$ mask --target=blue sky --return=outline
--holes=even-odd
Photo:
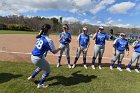
[[[61,15],[63,18],[64,22],[70,22],[68,23],[74,22],[87,23],[95,25],[102,25],[107,26],[111,25],[122,27],[139,27],[140,29],[140,0],[17,0],[4,0],[0,1],[0,6],[4,7],[1,9],[0,10],[0,15],[2,16],[15,14],[29,16],[27,17],[38,16],[49,17],[49,18],[53,17],[57,17],[58,19]]]

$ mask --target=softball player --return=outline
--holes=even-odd
[[[88,34],[87,35],[88,29],[87,27],[83,27],[82,31],[84,32],[79,35],[77,41],[78,39],[79,47],[77,49],[75,60],[73,65],[72,68],[75,68],[76,64],[81,53],[82,52],[83,52],[83,56],[84,68],[87,69],[86,62],[87,51],[89,46],[90,38]]]
[[[40,33],[37,37],[37,39],[35,47],[32,52],[31,59],[32,62],[37,66],[38,66],[38,67],[30,77],[28,77],[28,80],[34,80],[35,76],[42,70],[44,71],[44,75],[43,73],[41,80],[40,78],[40,82],[37,87],[38,88],[44,88],[48,87],[48,85],[44,85],[45,78],[48,77],[48,76],[50,72],[50,66],[48,62],[48,61],[45,60],[45,56],[46,56],[48,51],[50,51],[54,54],[58,52],[60,49],[61,48],[55,49],[55,47],[53,42],[49,37],[51,26],[48,24],[46,24],[42,26],[42,29]]]
[[[98,55],[99,55],[98,59],[98,63],[99,69],[103,69],[101,67],[101,63],[104,51],[105,47],[105,40],[108,40],[109,39],[109,35],[103,32],[104,28],[102,26],[100,27],[99,27],[98,31],[94,34],[93,39],[94,40],[95,40],[94,50],[94,54],[92,60],[92,69],[95,69],[95,61]]]
[[[125,53],[125,49],[127,51],[127,55],[129,55],[129,49],[128,40],[124,38],[126,37],[125,33],[121,33],[119,38],[117,38],[114,42],[113,46],[114,48],[113,52],[114,54],[113,58],[111,62],[110,69],[113,70],[113,67],[116,60],[118,60],[118,65],[117,69],[120,71],[122,71],[121,67],[121,63],[123,59]]]
[[[63,52],[64,50],[67,58],[68,64],[68,68],[71,68],[70,61],[70,57],[69,50],[70,52],[69,44],[71,41],[71,34],[69,32],[69,28],[67,24],[66,24],[64,25],[63,26],[63,31],[64,32],[60,33],[60,41],[59,39],[60,43],[60,47],[62,47],[59,53],[58,62],[57,67],[61,66],[60,65],[61,60]]]
[[[140,38],[139,36],[138,40],[133,43],[132,47],[134,48],[134,52],[133,53],[130,61],[126,70],[130,72],[131,72],[131,68],[130,70],[132,63],[134,63],[137,59],[136,67],[135,65],[135,70],[138,74],[139,73],[138,68],[139,70],[140,60]]]

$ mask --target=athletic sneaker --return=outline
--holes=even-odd
[[[75,68],[76,64],[73,64],[72,68]]]
[[[131,72],[131,69],[129,68],[127,68],[125,69],[129,72]]]
[[[110,66],[110,70],[113,70],[113,66]]]
[[[58,62],[57,67],[57,68],[61,66],[60,65]]]
[[[68,68],[71,68],[71,66],[72,65],[68,64]]]
[[[88,66],[84,65],[84,68],[87,69],[87,67]]]
[[[31,76],[26,79],[29,81],[34,81],[34,77],[33,79],[32,76]]]
[[[40,84],[42,85],[38,84],[37,88],[39,89],[40,88],[47,88],[49,85]]]
[[[95,66],[94,65],[90,66],[93,68],[91,69],[95,69]]]
[[[137,69],[134,70],[138,73],[139,73],[139,70]]]
[[[102,67],[100,66],[98,66],[101,71]]]
[[[121,71],[123,70],[119,67],[116,68],[120,71]]]

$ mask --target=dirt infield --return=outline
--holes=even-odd
[[[4,35],[0,35],[0,61],[8,61],[25,62],[32,62],[30,61],[30,57],[31,55],[29,54],[32,50],[35,44],[35,39],[36,41],[35,35],[30,35],[24,34],[20,35],[16,34],[13,35],[9,34],[10,35],[6,34]],[[106,46],[103,61],[103,63],[110,63],[110,61],[113,55],[112,54],[113,47],[112,46],[113,41],[107,41],[106,44],[107,42]],[[72,41],[70,45],[70,51],[71,59],[71,63],[73,63],[75,55],[76,55],[76,50],[78,46],[77,42],[77,38],[78,37],[74,36],[72,37]],[[93,54],[93,50],[94,42],[91,38],[91,43],[88,52],[87,63],[91,63],[91,61]],[[53,54],[49,53],[46,59],[52,64],[56,64],[57,62],[57,54],[55,55],[51,55]],[[128,56],[125,55],[125,59],[123,60],[123,64],[127,64],[129,61],[133,50],[131,46],[130,47],[130,55]],[[54,42],[57,48],[59,45],[58,36],[52,35],[50,36]],[[62,59],[62,63],[65,64],[67,63],[66,58],[67,57],[63,57]],[[82,63],[82,58],[80,58],[78,62],[78,63]]]

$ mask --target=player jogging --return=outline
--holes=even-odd
[[[103,55],[105,48],[105,41],[109,39],[109,35],[102,31],[104,31],[104,28],[101,26],[93,36],[93,40],[95,40],[94,50],[94,54],[92,60],[92,69],[95,69],[95,61],[98,55],[99,55],[98,59],[98,63],[99,69],[103,69],[101,67],[101,63]]]
[[[37,87],[38,88],[44,88],[48,87],[48,85],[44,85],[45,78],[48,77],[48,76],[50,72],[50,66],[47,60],[45,60],[45,56],[46,56],[48,51],[50,51],[54,54],[58,52],[60,49],[61,48],[55,49],[55,47],[53,42],[49,37],[50,32],[51,34],[50,28],[51,30],[51,26],[48,24],[46,24],[42,26],[42,29],[39,35],[36,37],[37,39],[35,47],[32,52],[31,59],[32,62],[37,66],[38,66],[38,67],[30,77],[28,77],[28,80],[34,80],[35,76],[42,70],[44,71],[44,75],[43,73],[41,80],[40,78],[40,82]]]
[[[111,62],[110,69],[113,70],[113,67],[116,60],[118,60],[118,64],[117,68],[120,72],[121,70],[122,72],[121,65],[125,52],[126,49],[127,53],[127,57],[129,54],[129,49],[128,40],[124,38],[126,37],[125,33],[120,33],[120,37],[115,40],[113,46],[114,47],[113,52],[114,55],[112,61]]]
[[[138,40],[133,43],[132,47],[134,48],[134,52],[133,53],[130,61],[127,68],[125,69],[130,72],[131,72],[131,66],[137,59],[136,67],[135,65],[135,70],[138,74],[139,72],[138,68],[139,70],[140,61],[140,37],[138,37]]]
[[[71,68],[70,61],[70,57],[69,50],[70,52],[69,44],[71,41],[71,34],[69,32],[69,28],[67,24],[66,24],[64,25],[63,26],[63,32],[61,32],[59,38],[60,36],[59,42],[60,40],[60,47],[62,47],[59,53],[58,62],[57,67],[61,66],[60,65],[61,60],[63,52],[65,51],[65,54],[67,58],[68,64],[68,68]]]
[[[82,32],[78,37],[77,41],[78,40],[79,47],[77,49],[75,60],[73,65],[72,68],[75,68],[77,62],[82,51],[83,55],[83,58],[84,68],[87,69],[86,62],[87,51],[89,46],[90,40],[90,38],[88,34],[87,35],[88,31],[88,28],[87,27],[83,27]]]

